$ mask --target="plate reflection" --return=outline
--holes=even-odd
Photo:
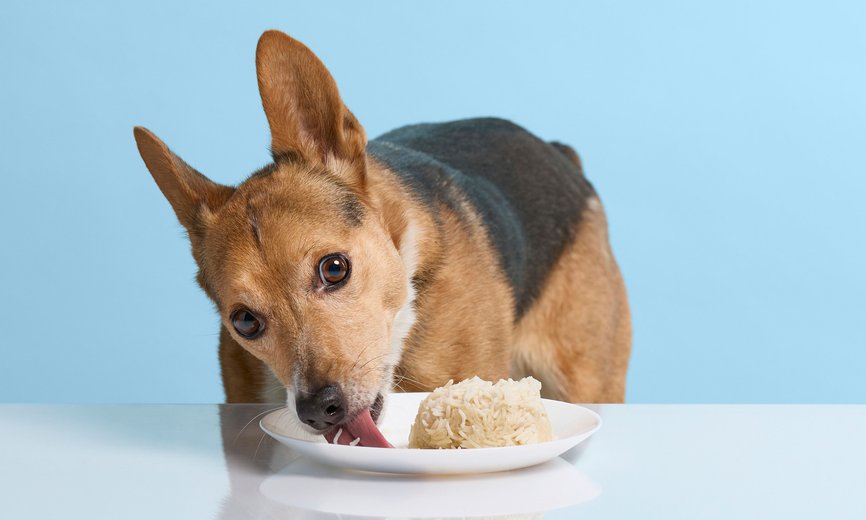
[[[414,476],[377,474],[347,471],[322,465],[302,458],[290,463],[280,471],[266,478],[259,486],[259,492],[269,499],[293,510],[308,511],[310,518],[334,518],[334,515],[371,518],[396,517],[437,518],[491,516],[507,516],[511,518],[541,518],[540,512],[571,506],[592,500],[600,494],[601,488],[582,472],[561,458],[554,459],[544,464],[520,470],[480,475],[444,476]]]

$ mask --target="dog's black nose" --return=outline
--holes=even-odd
[[[325,430],[342,422],[346,416],[346,411],[343,401],[342,391],[338,385],[328,385],[313,393],[303,393],[296,397],[296,408],[298,416],[302,422],[317,430]]]

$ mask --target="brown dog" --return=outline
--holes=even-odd
[[[334,79],[309,48],[282,33],[269,30],[259,40],[256,59],[260,92],[272,135],[273,161],[235,188],[216,184],[179,159],[150,131],[137,126],[134,134],[143,160],[189,234],[200,285],[217,306],[222,320],[219,357],[228,402],[263,402],[287,399],[309,432],[328,433],[344,426],[368,445],[376,445],[374,422],[381,412],[383,395],[393,390],[421,391],[476,375],[489,380],[532,375],[543,382],[545,396],[576,402],[622,402],[632,334],[625,288],[609,245],[604,211],[573,150],[563,144],[543,142],[516,125],[500,119],[478,119],[403,127],[368,142],[363,128],[341,101]]]

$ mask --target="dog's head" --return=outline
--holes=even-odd
[[[267,364],[295,401],[300,419],[312,429],[323,433],[344,425],[362,415],[376,418],[381,410],[383,392],[389,390],[402,338],[406,332],[394,318],[410,304],[409,266],[405,251],[406,228],[394,227],[383,214],[367,175],[366,138],[363,128],[341,101],[335,82],[319,59],[306,46],[279,32],[270,31],[261,36],[256,55],[259,88],[271,132],[274,163],[257,172],[236,188],[216,184],[182,161],[148,130],[136,127],[135,136],[143,160],[188,233],[199,270],[198,282],[216,305],[225,328],[242,347]]]

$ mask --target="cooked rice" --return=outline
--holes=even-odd
[[[495,384],[476,377],[455,384],[451,380],[444,386],[436,389],[422,401],[410,433],[409,448],[475,448],[523,445],[553,440],[550,422],[540,396],[541,383],[530,376],[519,381],[501,380]]]

